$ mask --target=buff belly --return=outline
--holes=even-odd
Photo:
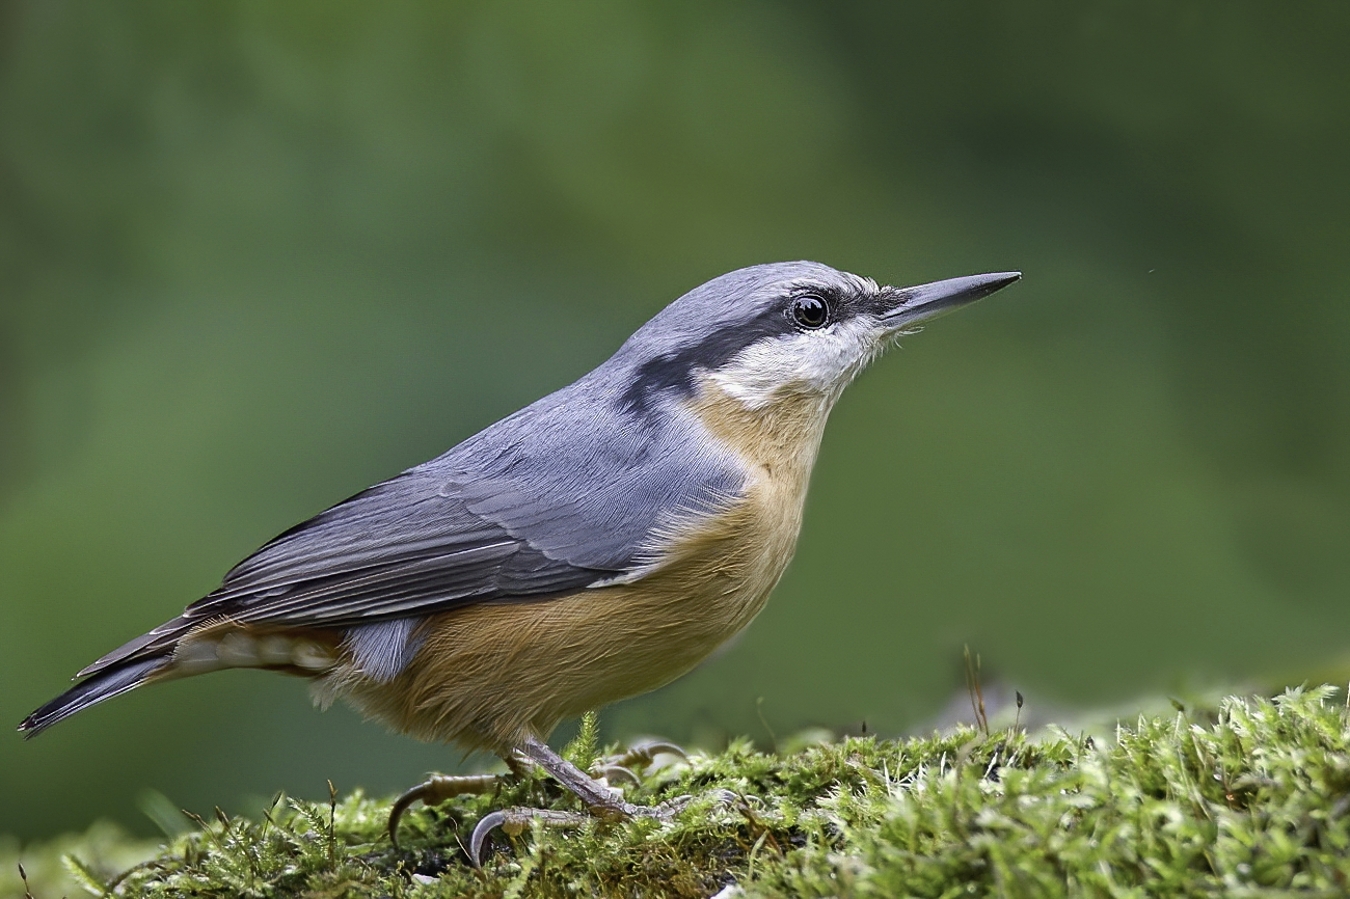
[[[409,666],[394,680],[380,684],[344,667],[325,677],[319,690],[343,696],[365,713],[415,737],[504,752],[527,736],[545,738],[561,720],[620,699],[655,689],[685,673],[749,623],[762,607],[791,555],[791,549],[748,559],[744,539],[727,538],[739,528],[741,514],[724,517],[689,544],[720,555],[712,565],[696,551],[671,561],[635,584],[592,589],[541,601],[475,605],[435,616],[422,625],[422,644]]]

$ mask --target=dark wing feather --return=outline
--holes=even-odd
[[[98,660],[80,674],[92,674],[125,660],[163,653],[192,628],[212,619],[227,618],[243,623],[276,626],[343,627],[385,619],[441,611],[470,602],[550,594],[578,589],[617,572],[584,568],[547,557],[522,540],[467,510],[461,497],[446,494],[443,483],[413,470],[372,488],[285,532],[230,571],[219,588],[186,608],[183,614]]]

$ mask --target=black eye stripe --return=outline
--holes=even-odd
[[[762,339],[785,335],[799,328],[780,300],[764,307],[760,313],[748,321],[731,323],[696,341],[691,342],[643,362],[636,372],[632,382],[620,398],[619,405],[623,410],[641,410],[648,405],[652,396],[670,388],[686,394],[693,389],[695,374],[698,370],[715,370],[746,348]]]
[[[640,411],[649,407],[656,396],[667,390],[687,395],[693,390],[697,372],[715,370],[747,347],[763,339],[823,329],[839,320],[841,312],[850,302],[850,298],[824,285],[786,289],[786,297],[781,295],[763,304],[753,317],[740,321],[732,321],[706,335],[671,348],[642,362],[633,373],[631,382],[617,399],[617,405],[626,412]],[[813,326],[799,322],[794,312],[796,302],[807,298],[824,303],[825,321]]]
[[[815,330],[823,327],[830,322],[831,310],[829,303],[821,297],[813,294],[803,294],[793,299],[790,306],[790,315],[800,328],[807,330]]]

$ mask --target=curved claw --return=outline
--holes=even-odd
[[[416,801],[421,798],[420,793],[421,785],[402,793],[392,806],[387,826],[388,833],[392,844],[396,850],[400,849],[397,837],[397,831],[399,820],[406,810]]]
[[[665,754],[674,755],[683,760],[687,760],[687,753],[678,745],[665,741],[654,741],[633,746],[619,755],[603,760],[602,764],[608,766],[630,767],[637,765],[640,769],[644,769],[651,765],[657,756]]]
[[[468,847],[469,857],[474,867],[481,867],[483,845],[491,831],[499,827],[511,835],[516,835],[531,821],[538,820],[550,826],[581,825],[592,818],[587,815],[578,813],[528,808],[515,808],[492,812],[480,819],[471,834]]]
[[[506,822],[507,818],[506,812],[499,810],[484,816],[477,824],[472,832],[469,843],[468,850],[472,865],[476,868],[481,868],[481,852],[484,841],[492,830]]]
[[[688,760],[688,755],[682,747],[669,741],[652,741],[636,747],[650,760],[661,754],[669,754],[677,756],[683,760]]]
[[[630,769],[621,765],[613,764],[607,764],[600,768],[596,773],[612,786],[617,780],[624,780],[636,786],[640,785],[640,778]]]

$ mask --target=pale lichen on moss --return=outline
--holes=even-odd
[[[457,897],[462,896],[711,896],[729,887],[764,896],[1026,895],[1161,896],[1295,891],[1298,895],[1345,895],[1350,886],[1350,742],[1346,711],[1326,687],[1268,698],[1229,698],[1212,710],[1142,718],[1107,740],[1053,730],[1031,737],[1017,732],[965,729],[921,739],[847,738],[779,754],[756,752],[746,741],[657,770],[629,791],[633,800],[650,803],[685,794],[703,796],[672,822],[593,823],[574,829],[531,827],[516,835],[495,834],[494,850],[480,871],[469,866],[460,843],[480,816],[508,804],[575,810],[575,800],[544,778],[529,778],[406,816],[398,850],[384,833],[390,802],[352,793],[327,804],[278,799],[259,820],[212,820],[160,847],[121,841],[98,827],[83,838],[24,850],[0,843],[0,892],[23,896],[15,865],[21,855],[28,862],[33,896],[54,899],[81,885],[127,896]],[[63,854],[80,861],[59,872],[54,860]],[[720,789],[739,797],[728,805],[711,798]]]

